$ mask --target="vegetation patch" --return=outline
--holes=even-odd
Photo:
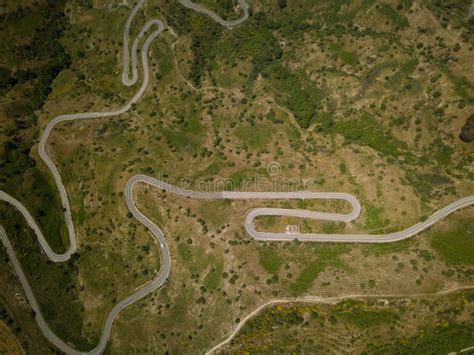
[[[356,53],[351,51],[343,50],[341,46],[337,44],[333,44],[332,43],[331,48],[336,54],[343,63],[347,65],[354,66],[359,63],[358,62],[358,58]]]
[[[64,263],[53,263],[48,260],[38,246],[34,232],[24,222],[18,212],[7,210],[0,221],[12,243],[16,255],[25,273],[38,301],[40,309],[50,328],[61,338],[73,343],[76,348],[84,351],[92,349],[95,339],[90,342],[82,336],[84,309],[77,300],[81,298],[81,288],[77,280],[78,272],[78,262],[80,258],[79,254],[73,254],[70,260]]]
[[[435,233],[432,233],[430,240],[431,245],[448,263],[474,265],[474,222],[467,221],[458,225],[455,229],[444,231],[439,231]]]
[[[465,124],[463,126],[460,134],[460,138],[464,141],[468,143],[474,141],[474,114],[471,114],[466,120]]]
[[[375,206],[368,203],[367,203],[365,208],[366,210],[365,228],[370,231],[379,229],[385,227],[389,222],[384,216],[382,208],[375,207]]]
[[[380,9],[381,13],[391,20],[394,25],[399,28],[404,28],[408,26],[409,24],[408,19],[400,12],[392,8],[390,4],[384,3],[380,5]]]
[[[245,352],[252,353],[318,353],[345,352],[367,354],[384,354],[388,353],[407,354],[427,354],[448,353],[470,347],[473,335],[472,320],[463,320],[472,310],[472,306],[462,294],[445,296],[441,298],[419,299],[410,299],[410,307],[406,305],[407,299],[345,301],[335,304],[307,303],[277,304],[265,309],[246,323],[232,341],[221,349],[225,353]]]
[[[284,94],[281,99],[284,105],[290,109],[298,123],[303,128],[307,128],[313,123],[318,122],[318,112],[321,106],[322,92],[307,76],[303,71],[293,72],[284,66],[279,62],[275,62],[273,65],[268,67],[264,73],[274,85]]]
[[[0,320],[0,353],[5,354],[18,354],[16,355],[24,354],[24,351],[17,339],[12,333],[3,320]],[[2,315],[3,319],[3,313]]]
[[[307,291],[312,285],[315,278],[329,266],[334,267],[341,267],[342,263],[339,259],[340,256],[348,251],[350,247],[346,245],[321,245],[317,250],[315,259],[314,259],[305,266],[295,280],[290,286],[290,289],[294,296],[300,295]]]
[[[8,34],[19,41],[8,51],[16,65],[16,71],[5,73],[9,79],[2,79],[2,91],[15,90],[14,99],[2,100],[2,105],[8,120],[9,129],[2,130],[1,142],[4,153],[0,154],[0,166],[2,173],[0,180],[0,189],[4,190],[21,200],[38,220],[47,240],[57,252],[65,250],[64,244],[67,238],[60,224],[63,220],[60,203],[54,186],[36,166],[36,162],[30,155],[30,151],[38,135],[37,118],[35,111],[41,108],[52,89],[51,84],[59,72],[70,65],[70,59],[59,41],[67,26],[67,17],[64,13],[65,2],[50,0],[45,2],[38,8],[20,8],[8,16],[9,22],[16,23],[15,34]],[[28,45],[20,45],[25,41]],[[7,25],[7,31],[12,28]],[[40,64],[34,66],[31,62]]]
[[[363,302],[346,301],[336,306],[337,311],[336,312],[337,316],[359,327],[373,327],[392,322],[399,318],[393,310],[387,310],[383,309],[379,310],[369,307]]]
[[[387,352],[394,353],[424,354],[441,353],[450,353],[454,350],[458,351],[471,346],[474,335],[472,324],[464,322],[453,322],[445,321],[435,326],[423,329],[416,335],[408,338],[398,338],[394,341],[371,349],[371,352],[375,354],[383,354]]]
[[[381,123],[376,120],[373,116],[368,113],[363,113],[361,117],[357,119],[354,118],[340,122],[335,123],[326,130],[326,132],[340,134],[350,142],[368,146],[384,154],[392,156],[399,156],[406,148],[406,144],[398,140],[387,131],[383,129]]]
[[[242,125],[236,128],[235,132],[236,136],[240,139],[245,143],[249,145],[250,148],[255,149],[262,149],[266,147],[269,143],[271,139],[271,135],[267,133],[273,128],[267,124],[258,124],[251,126],[246,126]]]
[[[265,246],[260,248],[259,249],[259,263],[268,273],[273,274],[277,274],[283,262],[283,260],[280,256],[275,248]]]

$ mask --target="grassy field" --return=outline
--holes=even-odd
[[[25,352],[15,337],[10,331],[9,327],[1,319],[0,321],[0,351],[5,354],[18,355],[25,354]]]
[[[281,257],[276,250],[274,250],[270,247],[262,247],[259,251],[259,261],[261,266],[270,274],[276,274],[279,270],[283,262]]]
[[[309,290],[313,284],[315,278],[329,266],[336,268],[341,266],[339,258],[340,255],[346,252],[351,248],[347,245],[325,245],[317,248],[317,254],[312,257],[310,262],[304,267],[291,285],[290,288],[292,292],[295,296],[301,295]]]
[[[460,223],[453,226],[449,225],[443,229],[437,228],[431,233],[430,238],[432,248],[447,262],[451,264],[457,264],[474,265],[474,242],[472,236],[474,233],[474,224],[471,218],[467,218],[460,221]]]

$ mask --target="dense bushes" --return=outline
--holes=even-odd
[[[62,219],[62,210],[56,188],[37,165],[30,152],[39,133],[35,111],[42,108],[51,90],[51,85],[59,72],[70,65],[70,59],[59,41],[67,25],[67,18],[64,12],[65,0],[48,0],[33,8],[24,7],[10,15],[14,24],[33,12],[41,14],[38,24],[25,35],[10,31],[10,35],[18,39],[18,44],[9,53],[15,60],[15,69],[0,69],[1,91],[15,90],[14,100],[6,95],[2,103],[8,122],[8,129],[3,137],[3,151],[0,157],[0,189],[6,191],[27,204],[27,208],[39,223],[49,243],[54,251],[61,252],[65,250],[65,225]],[[31,229],[27,227],[23,217],[17,211],[3,202],[0,206],[0,224],[4,226],[20,262],[33,287],[43,313],[49,324],[59,336],[72,342],[80,349],[91,349],[92,345],[82,338],[81,331],[83,324],[83,307],[75,301],[79,298],[79,285],[76,281],[78,271],[76,263],[79,256],[75,255],[66,263],[56,264],[46,260]]]
[[[222,29],[216,24],[208,19],[204,19],[201,24],[201,21],[198,28],[193,29],[192,45],[191,47],[194,57],[189,75],[191,80],[196,86],[200,86],[203,75],[210,67],[212,62],[215,58],[216,54],[216,49],[215,44],[220,38]]]
[[[285,0],[278,0],[278,5],[280,9],[284,9],[287,5],[287,1]]]
[[[17,83],[17,81],[13,76],[12,78],[11,72],[8,68],[0,67],[0,92],[4,90],[9,89]]]
[[[7,100],[3,102],[5,112],[9,121],[9,130],[5,131],[4,152],[0,157],[0,166],[2,173],[0,180],[0,188],[15,196],[35,202],[34,206],[28,206],[34,215],[40,216],[45,215],[56,220],[61,221],[59,213],[59,202],[55,194],[55,189],[36,167],[36,162],[30,155],[30,151],[39,133],[36,125],[37,119],[35,111],[42,107],[51,90],[51,83],[61,70],[70,65],[70,58],[62,47],[59,40],[67,25],[67,18],[64,13],[65,1],[49,0],[38,8],[30,9],[23,8],[21,12],[17,11],[11,15],[16,21],[34,11],[38,11],[42,17],[37,26],[29,35],[16,34],[21,40],[13,52],[18,70],[2,70],[2,74],[8,74],[2,81],[2,89],[7,90],[18,85],[26,84],[21,87],[21,96],[17,93],[14,100]],[[45,230],[47,236],[55,238],[52,242],[53,246],[61,248],[63,243],[59,229],[56,225],[53,231],[48,230],[49,223],[43,223],[40,217],[40,223]],[[33,185],[40,181],[41,187],[30,189],[31,184],[24,181],[33,181]],[[45,199],[45,191],[52,197]]]
[[[474,139],[474,114],[471,114],[467,119],[461,131],[460,136],[461,139],[466,142],[472,142]]]
[[[306,73],[302,72],[292,72],[280,63],[275,63],[267,72],[276,87],[288,95],[284,103],[292,112],[299,125],[303,128],[308,128],[313,123],[317,121],[319,110],[320,112],[322,94],[318,87],[310,80],[306,79]]]

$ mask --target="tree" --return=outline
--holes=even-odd
[[[285,0],[278,0],[278,5],[280,9],[284,9],[287,5],[287,1]]]
[[[474,114],[471,114],[467,119],[463,127],[462,128],[460,135],[461,140],[462,140],[469,143],[470,142],[474,141]]]

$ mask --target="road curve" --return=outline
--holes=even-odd
[[[341,221],[351,221],[359,215],[361,208],[359,203],[354,196],[344,193],[312,192],[308,191],[292,192],[203,192],[183,189],[144,175],[135,175],[127,182],[124,194],[128,208],[134,217],[148,228],[159,248],[163,259],[163,266],[151,281],[141,287],[134,293],[116,304],[107,316],[103,326],[103,331],[98,344],[89,354],[100,354],[105,348],[114,319],[125,308],[161,286],[166,280],[170,271],[170,251],[162,230],[138,210],[134,203],[133,194],[134,186],[138,183],[147,183],[169,192],[192,198],[213,199],[333,199],[346,200],[354,209],[348,214],[325,213],[301,210],[262,208],[252,210],[246,217],[245,226],[249,235],[258,240],[288,240],[297,238],[303,240],[363,242],[390,242],[407,238],[419,232],[455,210],[474,203],[474,196],[457,201],[432,215],[428,220],[400,232],[384,236],[363,236],[325,235],[302,234],[294,235],[258,232],[253,227],[253,219],[261,215],[280,215]],[[137,57],[138,44],[142,38],[146,37],[141,49],[141,62],[143,74],[143,81],[133,97],[123,106],[114,111],[80,113],[57,116],[47,124],[40,138],[38,149],[39,155],[50,170],[59,191],[67,227],[70,246],[64,254],[57,254],[51,249],[34,219],[24,206],[17,199],[0,190],[0,199],[14,206],[23,216],[36,235],[41,247],[49,259],[56,262],[66,262],[77,249],[77,245],[68,196],[57,168],[46,152],[46,143],[51,132],[57,124],[68,121],[118,116],[126,111],[141,98],[147,87],[149,79],[148,54],[149,47],[153,41],[164,29],[163,23],[156,19],[146,22],[132,44],[130,61],[128,42],[130,27],[134,17],[144,4],[144,0],[139,0],[125,23],[124,34],[123,68],[121,79],[124,85],[129,86],[134,85],[138,80]],[[0,225],[0,236],[13,267],[18,277],[32,308],[36,313],[36,321],[47,339],[63,352],[70,354],[82,354],[54,334],[45,322],[38,304],[18,261],[4,229]],[[244,22],[249,17],[248,6],[245,0],[238,0],[244,13],[243,17],[234,21],[224,20],[213,12],[187,0],[180,0],[181,4],[196,11],[206,14],[222,25],[229,28]],[[130,64],[133,72],[130,78]]]
[[[58,170],[46,151],[46,144],[50,134],[56,125],[62,122],[87,119],[111,117],[119,115],[129,110],[131,106],[139,100],[147,88],[149,79],[148,54],[149,47],[153,41],[164,29],[164,25],[160,20],[154,19],[146,22],[132,44],[131,62],[132,74],[131,79],[129,73],[130,61],[128,40],[131,23],[138,11],[144,5],[144,0],[139,0],[127,20],[124,29],[123,69],[121,77],[123,85],[130,86],[138,81],[137,52],[139,41],[154,27],[153,31],[147,35],[141,49],[141,61],[143,73],[143,81],[134,95],[126,104],[114,111],[80,113],[57,116],[47,124],[40,138],[38,149],[39,155],[51,172],[59,192],[66,221],[70,245],[67,251],[62,254],[55,253],[48,244],[41,230],[32,216],[21,202],[3,191],[0,191],[0,200],[8,203],[15,207],[23,216],[36,235],[40,245],[48,258],[55,262],[63,262],[68,260],[77,250],[76,236],[72,219],[69,200]],[[161,230],[137,209],[133,202],[133,187],[136,181],[132,178],[127,184],[126,203],[132,215],[149,229],[160,249],[163,260],[163,266],[157,275],[149,282],[141,287],[134,293],[116,304],[107,316],[103,326],[103,331],[99,343],[89,354],[101,354],[105,348],[114,319],[124,308],[157,289],[166,281],[170,270],[170,255],[168,245]],[[54,334],[45,321],[38,304],[9,240],[2,226],[0,226],[0,238],[5,246],[7,254],[25,292],[27,298],[32,308],[36,313],[35,318],[39,327],[47,339],[59,349],[68,354],[84,354],[72,347]],[[233,25],[221,19],[217,21],[227,27],[231,27]],[[248,7],[244,0],[239,1],[244,4],[244,12],[248,17]],[[183,1],[187,7],[194,8],[189,2]],[[208,13],[200,6],[198,11]],[[217,14],[211,16],[216,19]]]
[[[256,217],[261,216],[293,216],[305,218],[314,218],[315,212],[285,209],[265,208],[259,208],[251,210],[246,216],[245,227],[249,235],[258,240],[271,241],[290,241],[296,239],[303,241],[334,242],[380,243],[389,243],[407,239],[430,227],[439,220],[458,210],[474,204],[474,196],[468,196],[452,203],[434,213],[427,219],[403,230],[393,233],[376,235],[362,234],[322,234],[302,233],[296,234],[276,233],[260,232],[255,229],[253,222]],[[347,221],[353,219],[358,216],[354,213],[355,207],[353,213],[348,215],[332,214],[324,214],[315,218],[337,221]]]
[[[199,199],[248,199],[323,199],[340,200],[348,202],[352,205],[352,211],[346,214],[319,212],[297,209],[271,208],[258,208],[250,210],[245,219],[245,229],[252,238],[265,241],[291,241],[297,239],[303,241],[334,242],[365,243],[390,243],[409,238],[428,228],[439,220],[456,211],[474,204],[474,196],[469,196],[456,201],[437,211],[425,220],[403,230],[393,233],[376,235],[362,234],[321,234],[299,233],[295,234],[262,232],[256,230],[253,223],[255,218],[261,216],[290,216],[294,217],[335,221],[351,221],[359,216],[361,209],[359,202],[353,195],[347,193],[302,191],[294,192],[252,192],[246,191],[242,192],[232,191],[211,192],[195,191],[175,186],[146,175],[135,175],[129,181],[125,190],[125,194],[129,208],[133,205],[132,199],[133,187],[136,183],[141,182],[171,193],[184,197]]]
[[[249,16],[249,9],[248,5],[245,0],[239,0],[239,5],[243,12],[243,16],[238,19],[230,21],[223,19],[214,12],[200,5],[189,0],[178,0],[182,5],[193,10],[204,14],[208,16],[221,25],[225,27],[230,28],[241,24],[247,20]]]
[[[164,26],[161,21],[154,19],[146,23],[138,36],[141,37],[154,26],[157,27],[146,37],[141,50],[141,58],[143,74],[143,81],[133,97],[125,105],[114,111],[80,113],[57,116],[47,124],[40,138],[38,149],[39,155],[49,169],[54,179],[60,195],[69,237],[70,245],[67,251],[62,254],[57,254],[51,249],[34,219],[24,206],[17,200],[3,191],[0,191],[0,199],[13,205],[25,218],[28,224],[36,234],[41,247],[49,259],[56,262],[67,261],[77,249],[75,233],[71,215],[69,200],[58,170],[46,151],[46,143],[51,132],[58,123],[69,121],[96,118],[100,118],[117,116],[129,110],[131,106],[139,100],[145,91],[149,80],[148,51],[152,41],[163,31]],[[157,226],[153,224],[135,208],[133,204],[128,206],[134,216],[149,228],[155,240],[159,245],[163,260],[163,267],[153,280],[140,288],[134,293],[116,304],[107,316],[103,326],[102,334],[98,345],[88,353],[92,354],[101,354],[105,348],[113,322],[117,315],[125,308],[159,287],[164,283],[169,274],[170,263],[168,246],[163,242],[164,236]],[[37,302],[7,237],[2,227],[0,234],[10,260],[17,275],[25,291],[26,296],[36,314],[35,318],[41,330],[47,339],[62,351],[68,354],[83,354],[63,341],[47,326]],[[138,42],[134,42],[132,49],[136,50]],[[139,10],[135,6],[133,16]],[[143,5],[143,1],[139,1],[139,6]],[[126,23],[131,22],[130,16]],[[136,53],[131,57],[136,59]]]
[[[131,64],[130,61],[129,38],[130,32],[130,27],[134,18],[139,10],[145,2],[145,0],[139,0],[129,15],[123,30],[122,66],[123,67],[121,78],[123,84],[127,86],[132,86],[137,82],[138,78],[137,55],[138,44],[149,28],[154,25],[163,26],[160,20],[149,20],[146,24],[135,38],[132,44],[131,55]],[[205,14],[223,26],[229,28],[231,28],[241,24],[247,20],[249,16],[249,7],[245,0],[239,0],[239,5],[243,12],[243,16],[238,19],[230,21],[223,19],[214,12],[204,7],[189,0],[178,0],[184,6],[195,11]],[[130,74],[130,65],[131,67],[131,77]]]

